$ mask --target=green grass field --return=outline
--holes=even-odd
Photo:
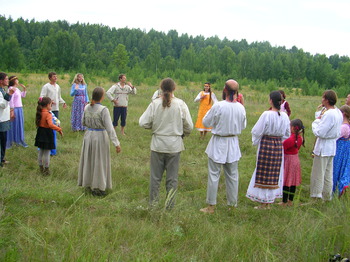
[[[292,110],[291,119],[301,118],[306,128],[306,146],[299,151],[302,168],[302,185],[297,188],[297,195],[293,207],[284,208],[274,204],[272,210],[254,210],[255,203],[244,197],[255,166],[256,148],[252,146],[250,131],[262,112],[268,109],[268,93],[258,93],[245,86],[240,88],[245,97],[248,125],[240,137],[242,157],[239,163],[240,182],[238,208],[232,212],[227,211],[224,178],[220,181],[217,210],[213,215],[202,214],[199,209],[205,206],[207,179],[207,157],[204,152],[210,136],[201,141],[196,130],[184,140],[186,149],[181,155],[178,192],[175,208],[171,211],[164,211],[165,192],[163,183],[161,190],[162,205],[153,211],[148,210],[149,161],[151,132],[138,127],[138,119],[146,108],[157,86],[139,86],[135,96],[130,96],[126,130],[127,136],[121,136],[118,128],[117,133],[123,151],[118,155],[111,149],[113,189],[106,198],[98,198],[85,194],[83,189],[77,186],[77,176],[83,133],[71,132],[70,127],[70,106],[73,99],[69,95],[73,75],[59,75],[58,82],[62,90],[62,95],[69,106],[59,111],[64,137],[58,139],[58,155],[51,159],[51,176],[45,178],[38,173],[37,150],[33,145],[36,132],[34,121],[37,100],[42,85],[49,81],[46,75],[19,75],[19,79],[29,87],[27,97],[23,99],[25,116],[25,135],[29,148],[14,147],[5,152],[10,164],[0,170],[0,261],[328,261],[329,255],[339,253],[345,257],[350,256],[349,222],[350,198],[347,194],[342,199],[334,198],[331,202],[300,206],[309,201],[309,184],[312,162],[310,155],[315,139],[310,128],[315,109],[321,101],[321,97],[307,97],[295,95],[286,89],[287,98]],[[197,116],[197,104],[192,101],[201,89],[202,84],[177,87],[175,95],[185,101],[189,107],[194,123]],[[107,90],[112,84],[108,79],[86,76],[90,96],[94,87],[101,86]],[[111,103],[105,99],[103,104],[112,109]],[[221,97],[221,90],[215,90],[217,97]],[[337,105],[345,103],[342,97]]]

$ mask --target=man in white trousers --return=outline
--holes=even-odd
[[[214,213],[216,205],[216,201],[221,169],[222,165],[225,174],[226,182],[226,188],[227,204],[230,209],[237,206],[238,188],[238,182],[239,178],[238,171],[238,162],[241,156],[239,145],[238,136],[246,126],[246,114],[244,106],[240,103],[236,101],[239,84],[233,79],[226,81],[223,93],[223,101],[214,104],[212,108],[207,113],[203,119],[203,124],[208,127],[212,127],[212,136],[205,151],[208,156],[208,174],[207,197],[206,201],[208,206],[199,210],[206,213]]]

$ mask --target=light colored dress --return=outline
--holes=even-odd
[[[78,180],[78,186],[89,187],[92,189],[98,189],[104,191],[112,188],[110,152],[110,139],[115,147],[121,144],[120,143],[114,130],[108,108],[100,104],[96,104],[92,106],[90,104],[85,107],[83,115],[82,124],[88,128],[84,135],[79,167]]]
[[[278,112],[272,111],[265,111],[261,116],[251,131],[252,135],[252,139],[253,145],[258,145],[257,154],[256,158],[258,162],[258,159],[260,147],[260,142],[263,136],[268,136],[279,137],[283,140],[287,139],[290,135],[290,121],[288,115],[282,111],[278,116]],[[270,189],[255,187],[255,183],[256,173],[257,169],[255,169],[250,182],[246,195],[251,200],[262,203],[273,203],[276,198],[281,198],[283,189],[283,167],[284,163],[282,158],[279,177],[278,182],[278,188],[274,189]],[[281,154],[283,154],[283,147],[281,147]]]
[[[214,93],[212,91],[211,96],[211,103],[210,100],[210,94],[209,92],[201,91],[194,100],[194,102],[200,102],[198,113],[197,120],[195,124],[195,129],[196,127],[198,131],[210,131],[212,127],[208,127],[204,126],[202,122],[204,117],[206,114],[211,108],[213,104],[217,102],[217,99]],[[205,96],[203,99],[199,99],[204,95]]]

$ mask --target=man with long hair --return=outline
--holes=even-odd
[[[146,110],[139,119],[139,125],[144,128],[152,130],[150,176],[150,205],[153,206],[157,204],[159,199],[159,189],[164,171],[166,171],[166,187],[167,197],[166,206],[168,209],[173,207],[178,181],[178,174],[180,154],[184,149],[183,136],[189,135],[193,128],[193,122],[188,108],[184,101],[173,96],[175,88],[175,82],[170,78],[162,79],[161,86],[162,94],[160,98],[153,100]]]

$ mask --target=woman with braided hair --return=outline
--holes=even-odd
[[[283,141],[284,155],[284,166],[283,198],[283,202],[280,203],[280,205],[285,206],[292,206],[293,204],[294,195],[296,191],[296,186],[301,185],[301,173],[300,162],[298,152],[302,144],[304,146],[305,141],[304,134],[304,127],[302,121],[299,119],[292,120],[290,125],[291,135],[289,138]]]

